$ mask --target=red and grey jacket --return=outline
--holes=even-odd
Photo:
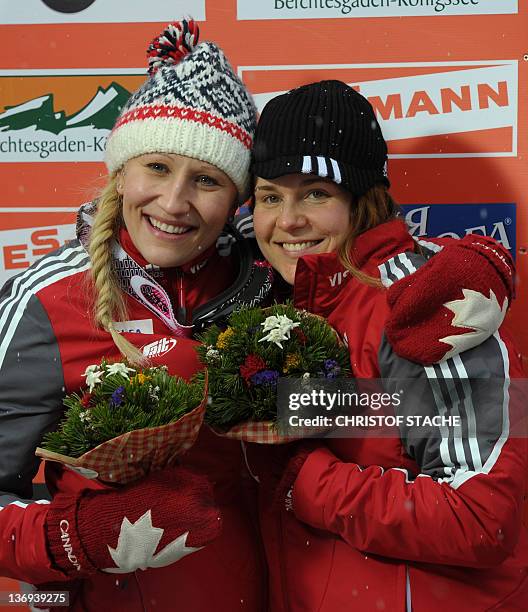
[[[93,294],[90,273],[90,260],[82,243],[77,240],[46,256],[2,288],[0,308],[0,575],[36,585],[68,579],[50,562],[44,527],[49,500],[32,500],[32,482],[39,465],[34,453],[44,433],[55,428],[63,414],[62,398],[85,384],[82,375],[89,364],[99,363],[102,357],[121,358],[109,334],[94,327],[92,318]],[[71,610],[123,610],[132,611],[180,609],[198,611],[264,610],[266,600],[265,573],[256,532],[244,500],[247,486],[240,444],[214,435],[204,426],[194,447],[185,455],[184,464],[207,475],[214,485],[215,496],[223,517],[222,536],[203,549],[168,567],[137,572],[119,578],[102,572],[82,582],[72,595]],[[124,291],[130,288],[130,277],[136,275],[135,287],[156,288],[155,297],[167,293],[197,327],[222,318],[236,303],[259,303],[267,298],[272,283],[267,269],[255,264],[250,242],[225,234],[218,249],[184,270],[153,270],[149,274],[131,258],[140,259],[124,232],[120,237],[126,252],[117,245],[122,270],[120,278]],[[168,317],[155,316],[157,304],[148,303],[149,291],[144,301],[125,294],[129,320],[118,323],[127,338],[146,352],[153,363],[165,363],[172,373],[188,378],[199,368],[194,339],[182,336]],[[46,464],[46,483],[51,494],[100,486],[77,473],[54,464]],[[232,248],[229,255],[218,254],[229,243]],[[177,303],[177,290],[184,298],[184,304]]]
[[[274,491],[266,489],[265,471],[269,465],[262,450],[249,455],[251,470],[261,483],[260,520],[270,573],[270,599],[272,612],[333,612],[345,610],[407,612],[515,610],[528,610],[528,537],[520,519],[528,464],[526,439],[511,434],[512,378],[523,376],[518,356],[501,330],[480,345],[433,366],[425,367],[396,356],[387,341],[383,330],[389,312],[386,291],[351,278],[343,279],[343,268],[335,254],[304,257],[298,264],[295,286],[295,305],[325,317],[348,344],[353,373],[358,378],[423,381],[427,392],[420,407],[402,401],[399,414],[459,415],[462,428],[439,428],[428,437],[412,426],[401,427],[399,438],[329,438],[308,456],[293,486],[293,511],[271,505]],[[395,219],[365,233],[357,238],[352,255],[360,270],[383,281],[385,285],[412,272],[425,261],[403,223]],[[494,397],[483,397],[470,382],[482,378],[495,379]]]

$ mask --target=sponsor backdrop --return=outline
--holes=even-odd
[[[104,179],[103,145],[122,102],[145,78],[145,47],[166,22],[189,14],[201,22],[202,38],[219,42],[254,95],[260,109],[275,94],[323,77],[345,80],[367,96],[375,108],[389,144],[389,173],[395,197],[402,205],[414,236],[484,234],[493,236],[512,252],[518,267],[517,299],[508,316],[523,355],[528,358],[528,329],[524,316],[528,307],[528,79],[528,3],[515,0],[211,0],[158,0],[154,4],[138,0],[0,0],[0,185],[0,283],[29,266],[36,258],[72,238],[76,207],[96,194]],[[17,583],[0,580],[0,590],[17,589]]]

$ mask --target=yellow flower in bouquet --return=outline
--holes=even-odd
[[[45,459],[59,461],[71,467],[92,470],[104,482],[129,482],[155,469],[161,469],[172,464],[177,456],[193,445],[203,420],[206,401],[206,380],[189,382],[169,374],[165,366],[137,369],[124,362],[109,363],[104,360],[100,364],[88,366],[84,374],[87,387],[79,392],[67,395],[64,400],[67,411],[57,430],[45,435],[41,448],[37,449],[37,455]]]
[[[348,377],[350,373],[348,352],[335,331],[323,318],[297,309],[291,303],[263,308],[242,308],[231,314],[225,331],[214,325],[199,336],[202,344],[198,349],[200,359],[207,369],[209,397],[205,419],[213,428],[227,436],[245,440],[271,443],[285,441],[286,437],[277,432],[277,386],[281,378],[314,379],[330,379]]]

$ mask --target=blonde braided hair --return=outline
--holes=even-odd
[[[94,286],[95,298],[93,309],[93,314],[95,325],[109,332],[115,344],[123,356],[132,364],[141,365],[147,361],[140,350],[127,340],[115,329],[114,322],[115,317],[125,321],[127,316],[125,301],[112,264],[112,241],[117,237],[121,221],[121,197],[117,190],[117,185],[120,175],[115,172],[109,179],[99,198],[97,211],[91,232],[88,250],[92,264],[91,272]]]

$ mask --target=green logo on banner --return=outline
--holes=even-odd
[[[0,114],[0,131],[21,130],[30,127],[34,127],[39,131],[45,131],[58,134],[67,129],[86,127],[111,130],[119,113],[130,96],[130,92],[116,82],[112,82],[106,89],[99,87],[95,95],[87,104],[69,117],[62,111],[54,111],[53,94],[47,94],[14,106],[6,106],[4,112]]]

